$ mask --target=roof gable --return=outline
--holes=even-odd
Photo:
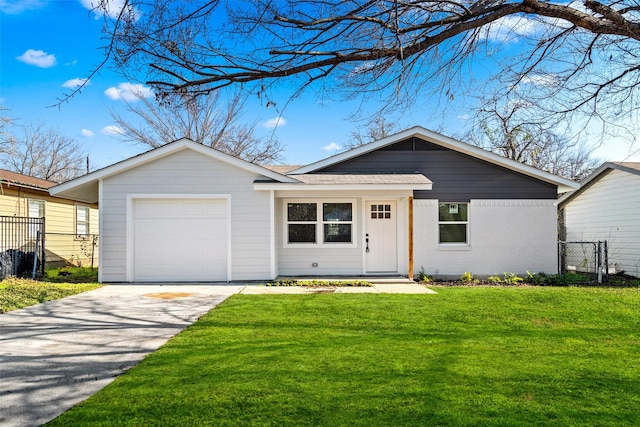
[[[577,190],[569,193],[560,198],[559,205],[562,207],[596,183],[612,170],[617,170],[635,175],[640,175],[640,162],[606,162],[581,181],[581,187]]]
[[[299,174],[312,173],[328,167],[363,155],[374,151],[382,149],[415,137],[425,140],[431,144],[455,151],[516,172],[557,186],[559,193],[579,189],[579,184],[568,179],[554,175],[492,153],[488,151],[428,130],[417,126],[399,133],[330,157],[297,169],[288,173],[291,177]]]
[[[185,138],[179,140],[154,149],[98,170],[83,176],[53,187],[49,190],[52,195],[84,201],[97,202],[98,181],[113,176],[184,150],[191,150],[200,154],[250,172],[260,175],[278,182],[299,182],[293,178],[286,176],[264,167],[243,160]]]

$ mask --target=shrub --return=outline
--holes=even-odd
[[[266,284],[268,286],[293,286],[316,287],[328,287],[326,286],[335,287],[373,287],[372,283],[362,280],[320,280],[314,279],[310,280],[290,279],[285,279],[278,281],[271,281]]]
[[[495,284],[500,284],[502,283],[502,279],[497,275],[492,275],[487,278],[487,281],[492,284],[497,285]]]
[[[466,272],[462,274],[460,278],[460,281],[464,283],[472,283],[474,280],[472,273],[468,272]]]
[[[422,283],[430,283],[433,281],[433,277],[425,273],[423,268],[421,268],[420,273],[419,271],[416,275],[415,280]]]
[[[543,273],[532,273],[528,271],[526,272],[526,276],[524,279],[525,282],[534,285],[541,285],[545,284],[546,275]]]
[[[510,285],[517,285],[523,281],[523,278],[512,272],[505,272],[503,273],[504,279],[504,283]]]

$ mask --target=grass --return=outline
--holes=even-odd
[[[62,298],[99,287],[99,284],[87,283],[80,284],[72,283],[45,283],[28,279],[8,278],[0,282],[0,313],[6,312],[18,309],[48,301]]]
[[[321,294],[311,295],[235,295],[88,400],[53,421],[51,425],[82,425],[353,426],[493,426],[572,425],[616,426],[640,424],[640,370],[638,363],[640,344],[640,289],[564,288],[469,288],[438,288],[438,295]]]
[[[54,283],[98,283],[98,267],[86,267],[66,266],[61,268],[47,269],[45,273],[44,281]]]

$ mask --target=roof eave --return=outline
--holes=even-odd
[[[389,190],[402,191],[425,190],[432,190],[432,183],[416,184],[316,184],[294,183],[287,183],[255,182],[253,186],[254,190],[281,190],[285,191],[289,190],[310,191],[346,191]]]
[[[39,191],[47,193],[48,192],[48,188],[44,187],[35,186],[18,182],[11,181],[7,180],[0,180],[0,185],[6,185],[9,187],[13,186],[14,187],[22,188],[35,191]]]

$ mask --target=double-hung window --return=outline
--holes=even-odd
[[[90,224],[90,212],[89,207],[83,206],[76,206],[76,235],[83,236],[89,234]]]
[[[465,244],[469,243],[468,236],[468,203],[439,203],[439,244]]]
[[[308,244],[313,245],[354,244],[354,209],[355,203],[351,201],[285,201],[286,216],[285,241],[287,245]]]
[[[45,215],[45,201],[40,200],[28,199],[28,218],[43,218]],[[29,224],[29,238],[33,239],[37,238],[37,231],[41,228],[34,224]]]

